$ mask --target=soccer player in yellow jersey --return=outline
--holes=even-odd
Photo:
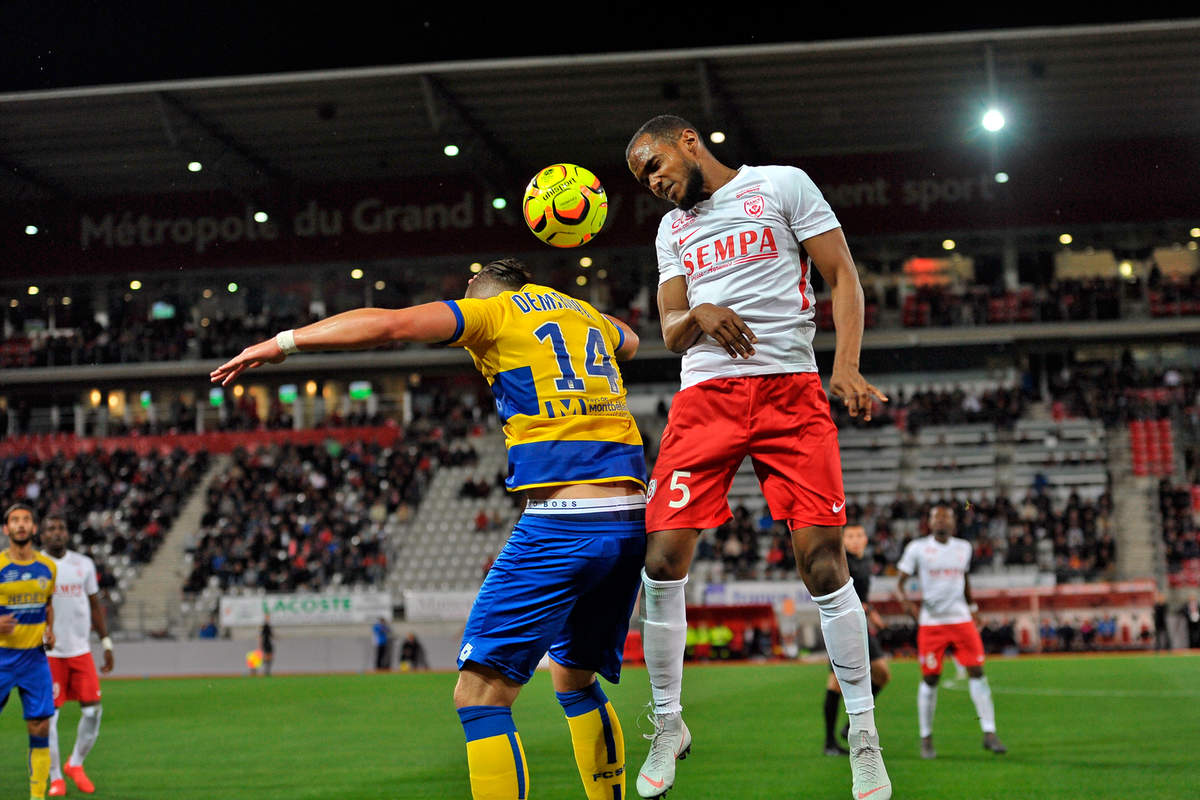
[[[454,699],[465,732],[472,795],[477,800],[523,800],[529,793],[529,772],[511,708],[544,654],[549,653],[552,682],[567,718],[579,771],[588,800],[613,800],[625,796],[624,742],[618,717],[596,679],[597,672],[613,684],[619,680],[625,637],[638,590],[645,551],[645,479],[642,441],[626,405],[625,390],[615,360],[632,358],[638,346],[638,336],[623,323],[603,315],[587,303],[534,283],[520,262],[508,259],[487,264],[470,282],[464,300],[429,303],[401,310],[361,309],[345,312],[254,345],[211,373],[212,381],[228,385],[246,369],[277,362],[298,351],[366,348],[394,341],[440,342],[465,348],[493,389],[509,452],[508,490],[526,492],[527,508],[483,583],[464,632]]]
[[[37,531],[33,508],[20,503],[9,506],[4,515],[3,530],[9,541],[9,547],[0,554],[0,711],[4,708],[13,687],[18,688],[29,735],[29,753],[28,764],[31,799],[39,800],[45,797],[50,767],[49,736],[49,720],[55,711],[51,676],[45,650],[54,646],[52,601],[57,571],[54,562],[34,549],[33,538]]]

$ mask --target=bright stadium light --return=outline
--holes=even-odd
[[[472,273],[478,274],[482,269],[483,264],[476,262],[471,264],[469,268]]]
[[[254,214],[253,218],[256,222],[261,223],[266,223],[269,219],[269,215],[264,211],[259,211]]]
[[[956,246],[956,242],[952,239],[945,239],[942,243],[943,249],[949,251],[954,250]]]
[[[30,224],[26,226],[24,230],[26,234],[31,236],[36,235],[39,231],[38,226]]]
[[[61,305],[67,306],[71,305],[72,301],[71,297],[67,296],[63,296],[60,301]]]
[[[1002,129],[1006,123],[1005,117],[1001,111],[995,108],[989,108],[984,114],[982,118],[982,125],[986,131],[995,133]]]
[[[384,281],[380,280],[375,282],[374,287],[375,290],[383,290],[386,285]]]
[[[1192,227],[1189,233],[1192,238],[1200,238],[1200,227]]]
[[[28,295],[32,296],[36,296],[40,292],[40,288],[35,285],[30,285],[27,290]]]
[[[227,284],[227,291],[232,294],[237,292],[240,288],[236,282],[231,282]]]
[[[458,155],[460,151],[459,146],[452,144],[447,144],[443,150],[444,154],[448,157],[454,157]]]
[[[189,172],[197,173],[201,171],[203,167],[200,161],[193,161],[188,162],[187,168]]]
[[[586,285],[588,281],[587,277],[583,275],[579,275],[576,279],[576,284],[581,287]]]
[[[710,141],[716,144],[721,144],[726,140],[726,136],[724,132],[720,131],[713,131],[710,135]]]
[[[583,268],[587,268],[592,265],[593,261],[590,257],[585,256],[580,258],[579,262],[579,266]]]
[[[142,287],[142,281],[135,279],[130,281],[129,287],[131,290],[136,291],[140,290]]]
[[[997,183],[1002,184],[1009,182],[1009,177],[1008,173],[1003,171],[999,171],[994,175],[994,179]]]
[[[1060,244],[1067,245],[1071,244],[1073,242],[1073,238],[1071,234],[1067,233],[1064,233],[1059,236],[1059,240]]]
[[[498,210],[502,210],[507,207],[507,202],[505,198],[501,197],[497,197],[492,200],[492,207]]]
[[[352,279],[357,280],[362,279],[364,275],[364,271],[360,268],[356,268],[351,271],[350,275]]]

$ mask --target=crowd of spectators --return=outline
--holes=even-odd
[[[303,590],[318,591],[330,585],[376,584],[385,577],[388,560],[382,523],[394,512],[403,517],[417,505],[433,468],[438,449],[430,443],[411,443],[389,448],[359,443],[315,446],[275,445],[234,452],[232,467],[209,485],[206,509],[194,541],[188,547],[193,566],[182,588],[185,594],[196,595],[212,583],[224,591],[239,587],[277,592]]]
[[[42,460],[25,454],[0,460],[0,485],[9,487],[6,502],[24,501],[35,507],[39,519],[51,514],[64,515],[73,534],[71,547],[94,559],[102,592],[116,606],[123,600],[114,568],[128,564],[135,568],[150,561],[190,494],[208,468],[209,458],[206,452],[188,453],[182,451],[137,453],[120,449],[110,452],[100,450]]]

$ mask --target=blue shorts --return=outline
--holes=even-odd
[[[24,719],[29,720],[48,718],[54,714],[53,683],[46,654],[41,648],[18,650],[2,648],[0,652],[0,712],[5,707],[13,688],[18,688],[23,709]]]
[[[469,616],[458,659],[460,670],[467,661],[486,666],[521,684],[527,683],[544,655],[567,668],[595,671],[613,684],[619,681],[626,636],[640,586],[646,546],[644,496],[558,501],[531,501],[486,577]]]

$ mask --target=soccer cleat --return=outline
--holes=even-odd
[[[647,757],[640,770],[636,783],[637,791],[642,798],[660,798],[672,787],[675,777],[676,759],[685,759],[691,749],[692,737],[679,712],[662,715],[650,713],[655,729],[653,734],[642,734],[652,742]]]
[[[850,739],[850,763],[853,777],[852,796],[855,800],[891,800],[892,792],[891,782],[883,762],[877,733],[869,734],[864,731],[852,732]]]
[[[933,745],[932,736],[921,737],[920,754],[923,759],[936,759],[936,752]]]
[[[982,745],[984,749],[988,750],[998,755],[1007,753],[1007,749],[994,732],[989,732],[984,734]]]
[[[85,773],[82,765],[74,765],[68,764],[63,767],[64,774],[72,780],[80,791],[86,794],[94,793],[95,789],[94,785]]]
[[[824,755],[829,756],[845,756],[849,754],[849,750],[841,746],[835,742],[827,742],[824,748]]]
[[[50,780],[47,796],[66,796],[66,785],[65,780],[60,778],[61,779]]]

